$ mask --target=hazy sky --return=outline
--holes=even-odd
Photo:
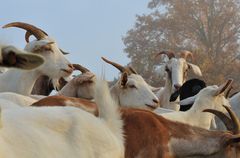
[[[79,63],[100,75],[103,67],[105,68],[105,72],[107,79],[111,80],[114,77],[118,77],[118,70],[109,65],[105,64],[100,58],[102,56],[106,57],[112,60],[125,65],[130,61],[127,57],[126,53],[123,53],[124,46],[122,41],[122,37],[125,36],[127,31],[134,26],[136,15],[137,14],[149,13],[150,11],[147,7],[149,0],[40,0],[36,1],[32,0],[6,0],[0,4],[0,25],[2,26],[8,23],[18,21],[32,24],[44,30],[51,36],[55,38],[58,44],[62,49],[71,53],[71,54],[66,57],[73,63]],[[0,29],[0,40],[6,43],[13,44],[20,48],[24,48],[25,44],[24,35],[26,31],[14,28],[10,28],[8,29]]]

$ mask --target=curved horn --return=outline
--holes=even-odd
[[[191,57],[191,60],[193,60],[193,53],[189,51],[184,50],[184,51],[179,52],[180,54],[180,58],[184,58],[186,61],[188,57]]]
[[[225,108],[228,112],[230,117],[231,117],[233,124],[234,129],[233,130],[234,135],[235,134],[239,134],[240,132],[240,122],[237,116],[233,111],[233,110],[229,108],[229,107],[224,105]]]
[[[126,68],[121,65],[111,61],[103,57],[101,57],[102,59],[103,60],[108,63],[112,65],[118,69],[119,71],[123,73],[125,70],[126,72]]]
[[[207,112],[211,113],[215,115],[223,122],[227,129],[227,130],[232,131],[234,130],[232,129],[234,129],[232,120],[225,114],[224,113],[214,109],[206,109],[204,110],[203,111],[203,112]]]
[[[72,64],[75,70],[78,70],[82,72],[83,73],[90,72],[90,70],[88,70],[88,69],[84,67],[79,64]]]
[[[25,35],[25,38],[26,42],[29,42],[29,38],[32,34],[33,35],[38,39],[36,40],[40,40],[46,37],[47,35],[48,37],[48,34],[42,30],[32,25],[26,23],[20,22],[12,22],[14,23],[10,23],[3,26],[2,28],[14,27],[21,28],[27,31]]]
[[[71,53],[66,52],[59,48],[63,55],[67,55]]]
[[[28,44],[29,43],[29,39],[32,34],[31,33],[27,31],[25,34],[25,40]]]
[[[174,52],[170,51],[162,51],[158,53],[157,54],[155,57],[159,57],[158,56],[163,54],[167,55],[169,59],[176,57],[175,56]]]
[[[133,67],[129,66],[129,70],[134,74],[139,74],[137,72]]]
[[[215,94],[215,96],[216,96],[226,91],[227,88],[228,90],[228,87],[232,86],[233,80],[234,79],[228,79],[224,84],[220,85]]]
[[[233,86],[229,86],[229,88],[227,88],[227,91],[225,95],[225,98],[229,98],[231,90],[233,89]]]

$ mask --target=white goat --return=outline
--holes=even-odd
[[[51,38],[43,31],[36,27],[28,24],[19,22],[14,22],[16,23],[11,23],[4,26],[3,28],[12,27],[18,27],[26,30],[27,31],[26,35],[26,39],[27,43],[30,35],[34,35],[37,39],[27,44],[25,48],[26,51],[38,54],[42,56],[45,60],[44,64],[35,69],[30,71],[18,70],[10,70],[0,75],[0,82],[5,84],[0,84],[0,92],[6,92],[6,91],[19,93],[25,95],[30,95],[32,89],[34,84],[38,77],[42,75],[46,75],[52,78],[58,78],[68,76],[72,73],[73,69],[72,65],[69,62],[63,55],[61,51],[58,47],[55,41]]]
[[[121,66],[121,65],[114,62],[110,61],[105,58],[102,57],[103,60],[117,68],[122,73],[120,78],[115,85],[113,85],[110,89],[112,95],[119,105],[127,107],[147,108],[152,110],[159,106],[159,101],[155,94],[153,93],[148,85],[140,75],[131,67],[127,67]]]
[[[182,86],[182,84],[186,81],[187,77],[188,70],[192,70],[196,75],[201,76],[202,76],[201,70],[198,66],[193,64],[186,61],[188,56],[191,56],[193,59],[193,54],[188,51],[184,51],[177,53],[181,56],[178,58],[175,56],[177,55],[172,52],[165,51],[158,53],[157,56],[163,54],[167,55],[168,61],[162,65],[161,66],[163,71],[167,72],[165,73],[164,73],[166,77],[164,87],[157,92],[156,94],[158,97],[160,102],[160,106],[164,108],[172,109],[178,111],[179,111],[179,105],[174,103],[170,103],[169,99],[170,99],[171,94],[173,93]],[[161,74],[163,74],[162,71]]]
[[[94,95],[94,91],[96,82],[96,78],[94,74],[87,69],[80,65],[74,64],[75,69],[82,71],[81,75],[77,76],[67,83],[59,92],[56,97],[35,97],[30,98],[30,97],[12,93],[0,93],[0,99],[4,99],[9,100],[13,102],[22,106],[27,106],[31,105],[36,102],[38,102],[34,105],[38,105],[44,106],[40,103],[44,103],[45,105],[47,101],[48,105],[63,106],[71,106],[75,104],[78,105],[83,105],[83,104],[81,99],[74,99],[68,97],[75,97],[79,98],[92,99]],[[140,75],[133,73],[134,71],[130,72],[130,68],[126,68],[122,67],[123,68],[123,72],[122,76],[119,80],[111,89],[111,94],[116,100],[119,106],[135,107],[140,108],[145,108],[153,110],[158,106],[158,100],[156,96],[152,92],[149,87]]]
[[[124,143],[122,131],[122,121],[115,102],[112,99],[108,91],[108,88],[106,83],[101,82],[97,84],[96,98],[95,99],[98,105],[100,114],[98,118],[80,109],[72,107],[52,107],[50,108],[46,107],[38,108],[34,107],[22,108],[14,108],[4,109],[1,111],[0,146],[0,157],[9,158],[54,158],[64,158],[68,157],[75,158],[123,158],[124,156]],[[104,102],[103,100],[107,100],[109,102]]]
[[[133,68],[129,67],[126,68],[114,62],[108,60],[104,58],[102,58],[104,61],[114,66],[118,69],[119,69],[121,73],[121,77],[116,84],[113,85],[110,89],[112,95],[116,100],[120,106],[135,107],[147,108],[154,109],[159,106],[158,105],[158,100],[157,98],[151,90],[148,85],[140,75],[136,73],[136,72]],[[87,69],[79,65],[78,66],[74,65],[75,68],[78,67],[77,69],[83,72],[84,73],[79,76],[77,76],[68,83],[59,91],[58,95],[62,95],[72,97],[78,97],[87,99],[91,99],[94,95],[94,91],[93,91],[95,84],[95,75]]]
[[[187,111],[183,112],[179,111],[161,114],[160,115],[168,119],[175,121],[177,121],[191,125],[207,129],[210,129],[211,123],[214,117],[212,114],[201,112],[205,109],[214,109],[222,112],[226,112],[222,105],[228,106],[230,107],[229,101],[225,98],[224,93],[232,83],[232,80],[228,80],[228,81],[220,86],[219,87],[215,85],[213,86],[209,86],[201,90],[197,95],[186,100],[184,100],[179,104],[187,104],[192,103],[194,102],[193,106]],[[183,102],[188,102],[186,103]]]

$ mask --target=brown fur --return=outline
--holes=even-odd
[[[224,142],[232,137],[232,134],[228,132],[215,131],[211,131],[207,130],[181,123],[168,120],[162,117],[155,114],[150,111],[138,109],[133,109],[121,108],[122,118],[124,122],[125,140],[125,158],[143,158],[147,157],[152,158],[172,158],[181,157],[181,155],[174,155],[169,148],[170,140],[174,138],[180,141],[182,140],[187,141],[197,150],[194,146],[194,143],[201,142],[203,149],[207,144],[209,139],[214,139],[214,141],[224,146]],[[197,152],[190,149],[184,149],[184,143],[183,146],[183,150],[184,150],[191,155],[191,152],[196,153],[202,155],[201,149]],[[229,147],[222,147],[222,151],[225,155]]]
[[[145,158],[145,157],[154,158],[172,158],[170,154],[167,145],[168,140],[169,142],[169,137],[167,129],[164,125],[163,123],[159,122],[158,117],[152,117],[153,113],[149,111],[136,109],[126,109],[126,108],[121,110],[124,122],[125,140],[126,140],[125,145],[125,157],[128,158],[140,157]]]
[[[62,96],[48,96],[32,104],[32,106],[65,106],[72,106],[80,108],[95,115],[96,116],[98,116],[98,110],[96,105],[95,102],[90,101],[85,99],[79,98],[70,97]],[[72,104],[69,104],[70,103]]]

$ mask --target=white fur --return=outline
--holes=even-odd
[[[121,81],[120,79],[116,84],[111,87],[111,93],[112,95],[119,104],[119,105],[129,107],[144,108],[148,108],[147,104],[155,108],[159,106],[159,104],[154,102],[153,100],[159,101],[158,100],[158,99],[154,93],[153,93],[148,85],[140,75],[136,74],[131,74],[129,75],[128,76],[128,80],[125,87],[122,87],[120,83]],[[134,85],[137,88],[132,88],[130,87]]]
[[[120,106],[134,107],[143,108],[148,108],[147,104],[153,107],[155,107],[159,106],[157,103],[153,102],[154,99],[158,101],[158,99],[155,94],[151,91],[151,89],[141,76],[137,74],[130,74],[132,75],[128,75],[128,80],[127,84],[125,88],[120,85],[121,79],[119,79],[117,83],[111,87],[111,91],[110,89],[112,95]],[[78,79],[82,78],[84,74],[81,75],[76,77],[66,84],[62,89],[57,95],[62,95],[71,97],[75,97],[91,99],[94,95],[94,90],[96,79],[95,77],[91,78],[91,83],[85,82],[87,83],[79,83]],[[133,85],[137,88],[130,88],[129,85]]]
[[[94,74],[91,72],[85,72],[80,75],[76,76],[77,77],[71,79],[56,95],[61,95],[70,97],[74,97],[88,99],[93,99],[94,95],[95,84],[96,80],[95,74]]]
[[[37,99],[33,99],[32,97],[26,96],[20,94],[9,92],[4,92],[0,93],[0,99],[4,99],[9,101],[20,106],[29,106],[33,104],[33,103],[37,101]],[[3,103],[2,101],[1,103]]]
[[[215,109],[219,111],[225,112],[225,108],[221,105],[225,105],[230,107],[229,101],[225,98],[223,94],[220,94],[216,96],[215,95],[216,91],[220,88],[217,86],[208,86],[200,91],[196,96],[195,102],[190,110],[184,112],[178,111],[170,113],[166,113],[162,114],[158,112],[160,115],[168,119],[175,121],[177,121],[195,126],[197,126],[206,129],[210,129],[211,124],[212,120],[214,118],[214,114],[208,113],[201,112],[205,109]]]
[[[171,94],[175,92],[176,90],[175,86],[173,85],[177,85],[182,86],[182,85],[186,80],[186,74],[188,69],[192,70],[194,73],[195,74],[199,76],[203,76],[202,75],[200,68],[196,65],[192,64],[188,62],[183,58],[171,58],[171,59],[166,62],[168,63],[162,64],[160,71],[162,76],[163,72],[163,70],[167,69],[172,73],[168,74],[166,71],[165,76],[166,76],[165,80],[165,86],[160,90],[156,93],[157,97],[159,98],[160,104],[161,107],[166,108],[172,109],[178,111],[179,111],[180,107],[178,104],[174,103],[170,103],[169,99],[170,99]]]
[[[5,84],[0,84],[0,92],[7,92],[5,91],[19,93],[25,95],[30,95],[32,89],[34,84],[38,77],[42,75],[46,75],[50,77],[51,78],[58,78],[70,75],[70,73],[67,73],[61,70],[62,69],[72,71],[72,70],[69,66],[69,62],[63,55],[59,49],[56,43],[52,38],[46,37],[46,39],[33,41],[27,44],[25,48],[26,51],[31,52],[38,47],[48,44],[49,42],[53,42],[55,43],[51,44],[52,47],[52,51],[38,52],[37,54],[41,55],[44,59],[45,60],[44,64],[33,70],[25,71],[27,70],[20,70],[12,69],[2,74],[0,74],[0,83],[4,83]]]
[[[32,107],[13,108],[3,109],[1,112],[0,147],[0,157],[9,158],[67,158],[65,157],[74,158],[124,158],[124,149],[122,131],[122,123],[116,105],[112,100],[107,89],[106,84],[99,84],[97,91],[96,100],[99,107],[100,115],[100,119],[80,109],[72,107],[40,107],[42,108]]]

